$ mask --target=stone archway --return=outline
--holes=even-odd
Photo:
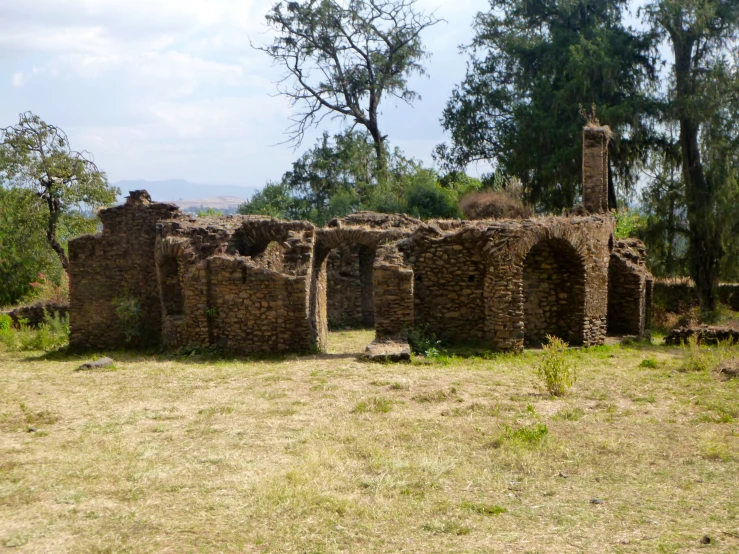
[[[550,238],[541,241],[531,248],[524,260],[523,268],[524,320],[524,345],[531,347],[546,343],[546,335],[557,336],[572,345],[583,345],[585,326],[585,268],[581,257],[572,245],[564,239]]]

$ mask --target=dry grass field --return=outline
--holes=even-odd
[[[528,552],[739,552],[739,379],[723,380],[711,368],[718,356],[739,355],[737,347],[709,350],[620,344],[570,352],[579,367],[579,379],[568,396],[556,400],[543,392],[533,369],[541,351],[515,356],[446,357],[402,365],[369,364],[355,357],[371,339],[370,331],[332,332],[333,354],[258,361],[109,352],[117,364],[107,371],[74,371],[85,358],[56,354],[0,352],[0,548],[20,552],[246,552],[294,553],[373,552]]]

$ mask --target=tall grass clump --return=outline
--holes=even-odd
[[[536,372],[538,376],[544,383],[546,390],[553,396],[559,397],[565,395],[567,391],[577,380],[576,366],[571,356],[567,351],[568,344],[560,338],[546,334],[548,344],[544,345],[544,354],[536,365]]]
[[[678,370],[682,372],[708,372],[714,369],[724,360],[731,355],[731,351],[733,344],[731,340],[727,341],[723,341],[714,346],[702,345],[696,335],[691,335],[688,339],[682,346],[685,352],[685,358]]]
[[[69,341],[70,330],[68,317],[57,314],[52,316],[47,311],[44,316],[44,320],[37,329],[30,328],[26,322],[20,321],[17,329],[7,325],[5,320],[0,321],[0,344],[5,349],[11,351],[50,351],[59,349],[67,345]]]

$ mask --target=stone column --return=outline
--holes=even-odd
[[[608,143],[610,136],[610,128],[606,126],[587,125],[583,129],[583,164],[582,168],[583,180],[583,206],[591,213],[600,213],[608,211]]]

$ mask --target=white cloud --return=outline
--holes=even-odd
[[[77,147],[91,150],[113,179],[134,177],[159,178],[199,175],[198,180],[261,186],[268,178],[277,178],[297,155],[288,146],[272,146],[284,140],[290,114],[286,99],[273,97],[279,72],[263,54],[250,48],[249,37],[259,44],[270,42],[263,19],[273,0],[0,0],[0,74],[7,85],[0,84],[0,124],[12,123],[16,113],[30,109],[67,130]],[[487,9],[487,0],[420,0],[421,7],[449,20],[427,32],[424,39],[435,55],[429,63],[430,79],[413,80],[424,101],[413,109],[387,102],[382,111],[393,143],[405,145],[418,156],[443,136],[437,120],[454,83],[463,75],[463,62],[456,52],[456,45],[469,40],[472,14]]]

